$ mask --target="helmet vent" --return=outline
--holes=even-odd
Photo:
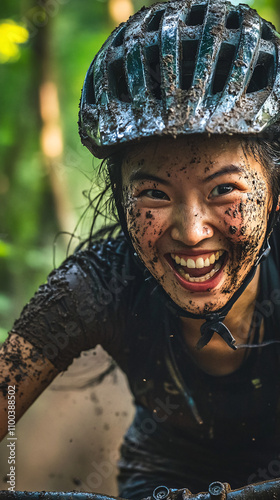
[[[271,41],[270,40],[272,39],[273,35],[272,29],[264,22],[262,28],[262,34],[261,36],[263,40]]]
[[[193,26],[202,25],[204,21],[206,10],[206,6],[207,5],[204,4],[200,5],[194,5],[191,9],[189,14],[187,17],[186,21],[186,25],[191,26]]]
[[[239,29],[240,27],[240,18],[239,13],[235,11],[231,11],[228,16],[227,19],[226,24],[226,28],[232,30]]]
[[[247,89],[247,94],[250,93],[257,92],[263,90],[267,88],[273,84],[274,65],[274,58],[272,54],[261,52],[259,56],[258,60],[253,72],[249,85]]]
[[[123,27],[118,33],[113,42],[112,46],[117,47],[121,46],[123,42],[125,33],[125,27]]]
[[[195,66],[196,56],[198,48],[198,40],[188,40],[182,42],[182,58],[181,81],[181,86],[182,90],[189,90],[192,84]]]
[[[122,58],[114,61],[109,65],[108,74],[110,85],[110,90],[115,98],[116,98],[123,102],[131,102],[131,98],[129,92],[125,76],[124,66],[124,62]]]
[[[96,103],[95,93],[93,77],[93,72],[90,72],[87,79],[85,83],[85,93],[86,97],[85,98],[87,103],[93,105],[97,104]]]
[[[229,76],[230,71],[233,65],[233,62],[236,51],[236,47],[234,45],[227,43],[222,43],[221,46],[215,71],[212,87],[212,94],[214,95],[218,93],[223,91]]]
[[[163,15],[165,11],[164,10],[160,10],[155,13],[149,22],[147,26],[147,32],[154,32],[159,30],[160,23]]]
[[[154,97],[158,100],[162,100],[161,85],[160,57],[158,45],[154,45],[147,48],[146,51],[147,66],[148,84],[149,89]]]

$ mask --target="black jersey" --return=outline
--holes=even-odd
[[[206,489],[213,480],[229,482],[234,489],[246,484],[280,476],[280,372],[278,344],[272,344],[253,350],[238,370],[229,375],[216,377],[205,373],[192,360],[183,341],[180,318],[174,315],[163,300],[161,295],[135,261],[130,247],[123,236],[95,243],[90,249],[79,252],[68,258],[62,266],[50,274],[47,284],[42,286],[15,323],[12,331],[24,336],[60,370],[64,370],[80,352],[101,344],[126,374],[137,408],[135,419],[125,437],[121,450],[119,482],[121,496],[128,498],[142,498],[150,494],[153,488],[162,483],[174,488],[187,487],[194,493]],[[256,324],[264,317],[266,342],[279,339],[280,311],[279,245],[276,232],[272,239],[272,251],[267,260],[261,264],[261,284],[254,317]],[[174,363],[187,387],[187,395],[183,391],[174,374]],[[203,423],[198,422],[190,408],[192,399]]]

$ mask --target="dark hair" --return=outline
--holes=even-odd
[[[265,172],[269,186],[270,186],[274,204],[277,204],[280,193],[280,139],[271,137],[273,138],[258,136],[250,136],[246,138],[246,143],[247,147],[251,153],[257,160],[261,162]]]
[[[121,226],[118,211],[116,205],[116,201],[121,194],[121,169],[123,154],[115,154],[103,160],[96,171],[95,171],[91,189],[83,193],[87,200],[87,206],[80,219],[79,225],[91,210],[93,213],[87,238],[80,238],[81,242],[75,249],[75,253],[82,248],[89,247],[96,241],[108,237],[116,237],[121,231]],[[96,195],[96,187],[100,189]],[[68,246],[70,248],[71,241]]]
[[[115,236],[121,232],[121,226],[119,213],[117,207],[121,207],[122,199],[122,189],[121,168],[125,150],[120,151],[122,152],[115,153],[102,161],[96,173],[96,183],[101,189],[98,195],[91,198],[91,190],[88,194],[89,203],[86,211],[93,208],[93,215],[88,238],[79,245],[78,249],[85,245],[90,246],[95,240],[111,236]],[[276,207],[280,193],[280,139],[257,136],[241,136],[241,140],[243,140],[247,151],[251,153],[256,159],[262,162],[273,197],[274,206]],[[102,221],[102,227],[100,225],[99,219]]]

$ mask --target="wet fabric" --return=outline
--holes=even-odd
[[[136,403],[136,416],[125,437],[121,450],[119,482],[120,495],[125,498],[136,499],[150,495],[154,487],[163,484],[175,488],[187,487],[194,493],[207,489],[210,482],[217,480],[229,482],[234,489],[249,483],[280,477],[280,372],[278,343],[253,350],[238,370],[229,375],[217,377],[206,374],[191,359],[184,344],[180,320],[165,306],[157,290],[152,288],[141,268],[135,263],[132,252],[124,237],[120,236],[115,240],[107,240],[97,243],[91,249],[72,255],[58,270],[52,271],[47,284],[42,286],[15,323],[13,331],[25,337],[60,370],[64,370],[81,351],[101,344],[116,361],[127,376]],[[261,264],[261,284],[254,317],[256,327],[264,317],[265,341],[279,339],[280,310],[279,245],[279,231],[272,237],[272,251],[268,259]],[[176,384],[168,366],[167,339],[169,337],[174,357],[203,421],[202,426],[196,421],[185,398]]]

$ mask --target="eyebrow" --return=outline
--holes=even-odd
[[[150,180],[165,185],[170,185],[169,181],[154,175],[142,171],[138,171],[133,173],[132,173],[130,177],[129,178],[130,182]],[[238,165],[231,164],[231,165],[226,166],[220,170],[208,176],[207,178],[203,179],[203,182],[208,182],[218,177],[228,173],[244,173],[244,170],[240,167],[236,166]]]
[[[244,173],[244,170],[240,167],[236,165],[232,164],[227,166],[226,166],[220,170],[210,175],[205,179],[204,178],[204,182],[207,182],[212,180],[218,177],[228,173]]]
[[[144,180],[148,180],[163,184],[164,185],[170,185],[169,181],[148,173],[140,171],[134,173],[133,172],[129,178],[130,182],[132,182]]]

